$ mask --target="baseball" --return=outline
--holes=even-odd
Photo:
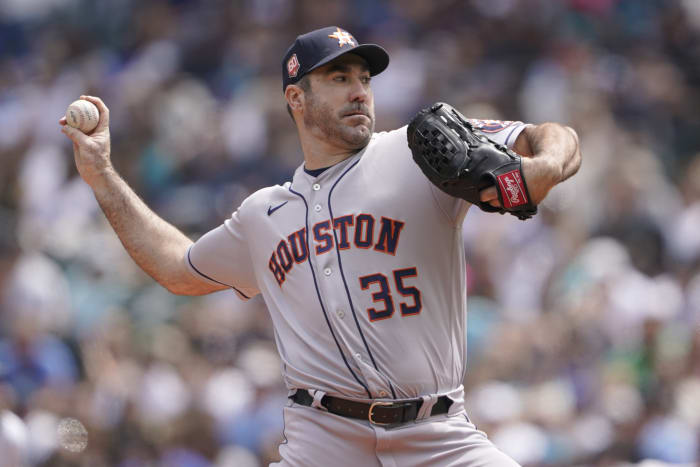
[[[99,119],[99,112],[96,106],[92,103],[86,100],[79,99],[71,103],[66,110],[65,117],[68,125],[78,129],[85,133],[89,133],[97,126]]]

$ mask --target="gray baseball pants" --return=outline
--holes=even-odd
[[[482,431],[478,430],[470,421],[463,409],[456,413],[439,415],[388,429],[365,421],[346,418],[311,407],[301,406],[290,400],[284,410],[285,427],[284,432],[285,440],[280,446],[281,461],[270,466],[289,467],[438,467],[456,466],[475,467],[520,467],[516,462],[496,448]]]

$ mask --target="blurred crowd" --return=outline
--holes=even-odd
[[[296,35],[326,25],[341,25],[362,41],[382,44],[392,57],[388,70],[373,80],[379,130],[398,128],[422,107],[439,99],[451,103],[471,118],[561,122],[578,130],[585,161],[578,175],[552,191],[535,219],[526,222],[470,209],[463,229],[469,267],[467,407],[471,418],[502,449],[525,466],[625,466],[661,463],[693,465],[700,460],[700,4],[697,0],[368,0],[320,2],[307,0],[0,0],[0,466],[253,467],[275,461],[283,429],[282,410],[286,397],[269,319],[260,298],[242,304],[230,291],[198,298],[173,297],[132,264],[73,165],[71,146],[57,125],[68,104],[82,94],[100,95],[110,108],[113,165],[157,213],[194,238],[220,224],[248,194],[263,186],[286,182],[303,159],[294,127],[285,110],[280,79],[282,55]],[[88,432],[86,447],[58,429],[74,419]]]

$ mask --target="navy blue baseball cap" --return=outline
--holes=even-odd
[[[298,82],[304,75],[346,53],[353,53],[362,57],[367,61],[371,77],[385,70],[389,62],[389,56],[385,49],[375,44],[361,44],[348,32],[336,26],[331,26],[315,30],[297,37],[285,54],[282,62],[283,90],[290,84]]]

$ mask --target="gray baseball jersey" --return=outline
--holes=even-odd
[[[271,315],[287,388],[316,389],[335,396],[365,399],[384,398],[399,399],[431,394],[443,394],[461,386],[466,368],[466,295],[465,256],[460,228],[469,204],[444,193],[432,185],[413,162],[404,127],[397,130],[374,134],[365,149],[314,177],[299,166],[291,182],[259,190],[246,199],[230,219],[198,240],[190,249],[185,260],[192,273],[203,280],[232,287],[243,300],[261,293]],[[525,125],[520,122],[472,121],[479,128],[501,144],[512,145]]]

